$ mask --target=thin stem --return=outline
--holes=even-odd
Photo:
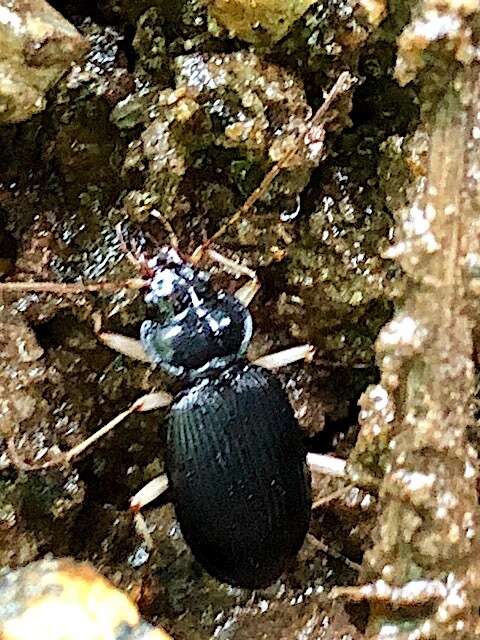
[[[285,154],[266,174],[260,184],[250,195],[243,204],[224,225],[221,226],[203,245],[207,247],[224,234],[229,227],[234,224],[251,209],[256,202],[267,193],[269,188],[274,180],[284,168],[288,166],[289,161],[294,157],[302,143],[305,143],[305,138],[301,135],[296,142]],[[354,81],[350,73],[346,71],[341,74],[310,122],[310,130],[318,127],[324,124],[325,117],[335,99],[340,95],[346,92],[352,85]]]

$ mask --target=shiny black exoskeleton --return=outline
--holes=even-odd
[[[207,571],[220,580],[236,586],[255,588],[266,586],[279,577],[288,562],[298,551],[307,533],[311,506],[309,476],[300,431],[285,392],[271,373],[246,361],[244,356],[252,334],[252,321],[248,309],[232,295],[210,288],[207,274],[188,265],[171,249],[164,249],[157,258],[146,300],[152,312],[152,318],[141,325],[141,338],[144,348],[151,358],[168,372],[185,378],[188,388],[176,397],[169,416],[166,465],[177,516],[182,532],[194,555]]]

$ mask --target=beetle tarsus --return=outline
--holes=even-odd
[[[164,493],[165,493],[168,488],[168,479],[165,473],[156,477],[141,488],[130,500],[130,509],[133,513],[137,513],[145,506],[152,502]]]
[[[260,284],[258,280],[252,279],[243,285],[236,291],[234,295],[236,299],[240,301],[247,308],[251,302],[260,288]]]
[[[141,342],[142,341],[119,334],[107,332],[98,332],[97,337],[107,346],[113,350],[132,359],[148,363],[152,363],[151,358],[146,353]]]
[[[299,361],[311,362],[315,353],[315,349],[310,343],[287,349],[276,353],[263,356],[255,360],[253,364],[270,370],[280,368],[289,364]]]
[[[312,474],[316,474],[342,478],[347,476],[346,467],[346,461],[340,458],[324,454],[308,453],[307,458],[307,463],[312,473]]]

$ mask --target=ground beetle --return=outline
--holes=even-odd
[[[15,463],[23,469],[43,469],[69,462],[116,426],[131,413],[169,406],[166,459],[166,474],[151,481],[132,498],[131,505],[137,528],[149,545],[153,544],[139,510],[170,488],[181,530],[194,555],[210,574],[231,585],[248,588],[262,588],[277,579],[300,548],[307,534],[311,507],[310,475],[300,430],[284,389],[268,369],[311,356],[312,347],[305,345],[249,362],[245,355],[252,335],[252,318],[246,307],[259,287],[255,279],[232,295],[211,286],[208,273],[197,268],[199,257],[183,258],[175,248],[165,247],[151,260],[132,258],[143,277],[127,281],[124,287],[144,290],[149,317],[141,324],[140,341],[96,329],[99,338],[107,345],[129,356],[157,364],[167,372],[182,379],[184,390],[174,398],[163,391],[142,397],[83,442],[57,457],[41,464],[29,465],[17,458]],[[3,285],[9,290],[77,291],[114,290],[115,284],[13,283]],[[309,468],[317,472],[343,476],[345,463],[317,454],[308,454]],[[254,277],[254,273],[209,249],[208,256],[237,273]]]
[[[160,250],[155,258],[138,260],[131,255],[143,277],[123,284],[128,288],[143,289],[150,317],[141,324],[139,341],[116,334],[96,332],[104,343],[126,355],[157,364],[170,374],[183,379],[185,389],[174,398],[164,392],[153,393],[143,397],[73,449],[41,464],[29,465],[16,457],[16,464],[24,469],[44,469],[69,462],[116,426],[131,413],[170,406],[167,431],[166,474],[151,481],[132,498],[131,505],[139,531],[150,545],[151,539],[139,510],[164,492],[169,486],[182,533],[197,560],[215,577],[232,585],[254,589],[267,586],[277,579],[300,548],[307,534],[311,507],[310,476],[300,430],[284,389],[268,369],[311,356],[312,348],[306,345],[261,358],[252,364],[244,357],[252,335],[252,320],[247,305],[258,288],[255,279],[232,295],[211,286],[208,273],[197,268],[198,258],[182,258],[176,249],[168,247]],[[7,289],[56,291],[111,290],[114,283],[68,285],[52,283],[14,283],[4,285]],[[309,467],[316,472],[344,476],[344,463],[318,454],[308,454]],[[238,273],[253,277],[254,273],[209,249],[208,256]]]
[[[172,375],[182,376],[186,389],[174,399],[169,414],[166,461],[168,481],[173,493],[177,516],[184,536],[196,557],[213,576],[233,585],[252,588],[266,586],[279,577],[289,560],[297,553],[307,533],[311,506],[310,480],[301,434],[285,392],[275,377],[266,369],[249,363],[245,357],[252,331],[251,315],[241,298],[210,288],[208,274],[195,268],[196,260],[184,260],[174,248],[165,248],[147,265],[149,272],[146,282],[136,279],[122,283],[122,288],[138,289],[147,288],[146,301],[152,317],[141,326],[141,342],[113,334],[99,334],[105,343],[123,353],[147,361],[152,360]],[[230,219],[202,247],[208,247],[264,195],[275,177],[301,144],[319,144],[323,139],[323,122],[333,100],[351,86],[351,78],[345,72],[338,79],[312,120],[310,135],[302,138],[266,174],[260,185]],[[156,393],[141,398],[86,440],[56,459],[30,466],[14,454],[15,464],[23,469],[42,469],[68,462],[134,412],[153,409],[170,404],[170,394]],[[0,290],[68,292],[87,291],[115,291],[117,283],[84,284],[0,282]],[[345,461],[327,456],[309,453],[308,466],[317,473],[345,477]],[[135,511],[162,493],[167,485],[167,479],[156,478],[131,499]],[[299,357],[271,363],[272,368]],[[137,524],[143,521],[138,513]],[[142,534],[149,536],[145,526]]]
[[[188,264],[172,249],[165,249],[159,253],[145,300],[152,316],[142,324],[140,334],[143,347],[150,359],[168,372],[184,379],[186,389],[174,398],[168,420],[166,470],[181,531],[197,560],[216,578],[233,585],[250,588],[264,587],[280,576],[288,560],[297,553],[307,533],[311,507],[309,474],[300,431],[285,391],[271,372],[247,362],[245,355],[252,333],[252,320],[247,307],[233,295],[212,289],[208,274]]]

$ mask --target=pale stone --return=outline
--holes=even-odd
[[[27,119],[45,107],[45,94],[69,68],[73,61],[78,59],[87,50],[86,42],[75,28],[44,0],[0,0],[0,123],[20,122]]]

